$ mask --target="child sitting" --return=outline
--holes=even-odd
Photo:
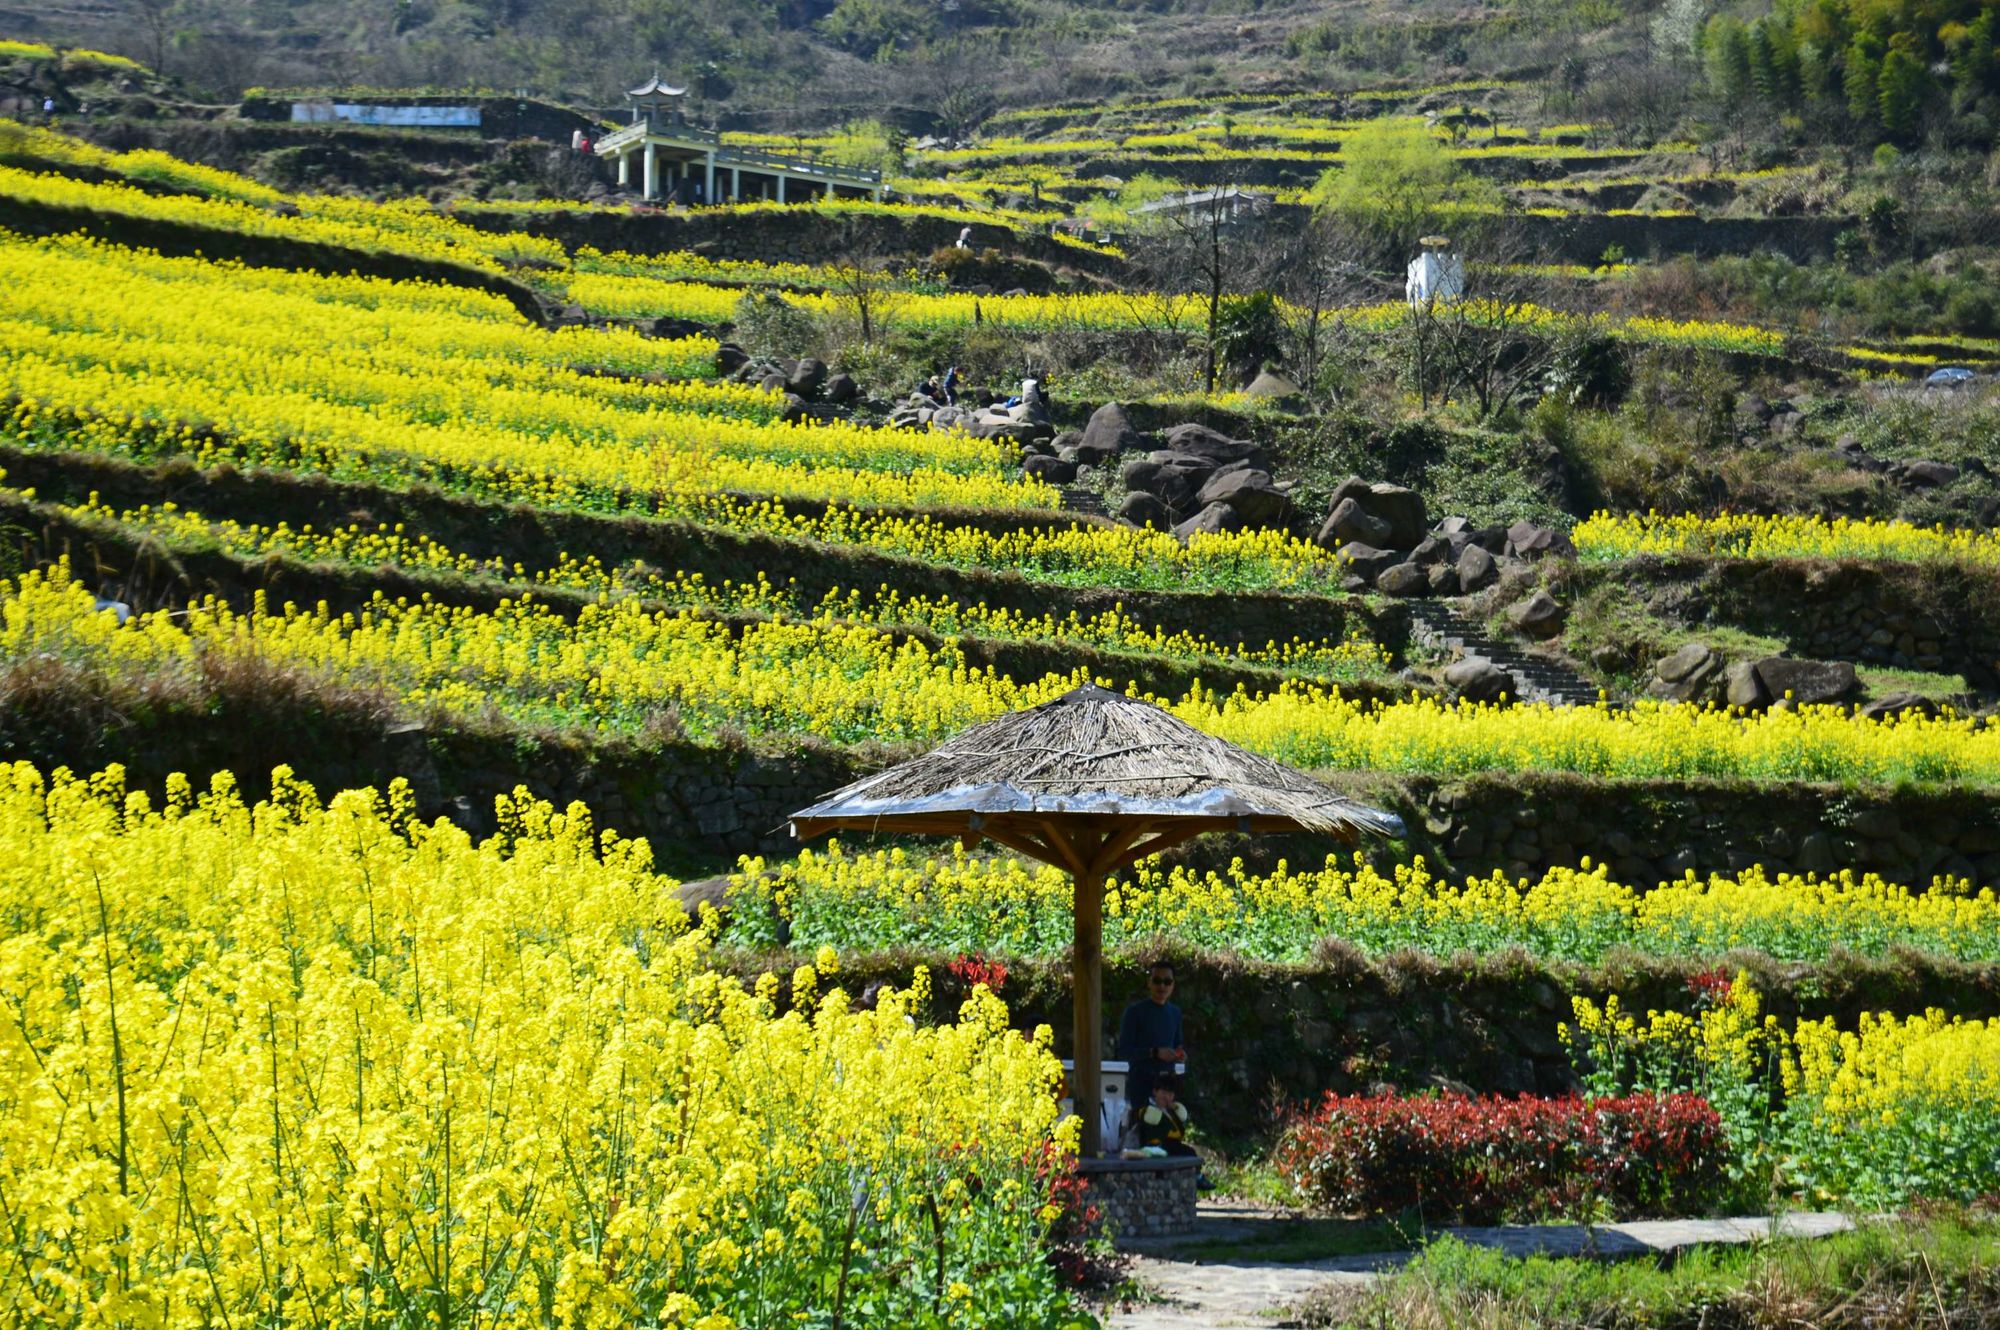
[[[1144,1107],[1138,1115],[1137,1129],[1141,1148],[1162,1150],[1168,1156],[1193,1156],[1196,1152],[1185,1140],[1190,1121],[1187,1108],[1178,1102],[1179,1076],[1170,1073],[1160,1078],[1152,1088],[1152,1102]]]

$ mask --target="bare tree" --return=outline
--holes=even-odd
[[[1467,268],[1464,295],[1457,299],[1428,301],[1412,310],[1412,319],[1428,324],[1428,344],[1422,348],[1447,400],[1454,390],[1461,392],[1481,423],[1514,401],[1529,385],[1539,383],[1552,365],[1561,316],[1548,305],[1551,284],[1539,274],[1535,254],[1516,230],[1503,227],[1490,234],[1487,251]]]
[[[1139,229],[1135,257],[1150,286],[1168,295],[1191,292],[1199,297],[1205,321],[1203,377],[1206,392],[1214,393],[1217,373],[1218,327],[1224,296],[1244,289],[1258,272],[1266,223],[1261,208],[1253,207],[1242,190],[1226,183],[1162,199],[1147,216],[1153,220]]]
[[[995,77],[990,49],[976,45],[957,35],[924,45],[907,66],[911,103],[933,116],[946,139],[959,140],[969,137],[972,131],[992,113],[997,104]]]
[[[1313,217],[1278,249],[1273,284],[1283,299],[1278,308],[1284,331],[1286,361],[1308,398],[1338,402],[1345,396],[1345,386],[1331,369],[1348,358],[1360,342],[1348,312],[1374,297],[1380,284],[1370,273],[1367,261],[1369,247],[1324,216]]]
[[[873,345],[895,302],[897,293],[889,262],[879,253],[862,225],[864,218],[848,218],[843,225],[841,242],[829,270],[831,291],[856,320],[863,345]]]

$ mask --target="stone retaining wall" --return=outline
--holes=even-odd
[[[2000,688],[2000,569],[1942,562],[1700,559],[1637,559],[1614,565],[1575,565],[1561,570],[1562,581],[1584,587],[1606,578],[1647,587],[1672,598],[1661,612],[1695,627],[1712,623],[1785,639],[1796,657],[1871,663],[1899,668],[1962,674],[1974,688]]]
[[[1115,1239],[1131,1240],[1183,1235],[1193,1230],[1197,1212],[1199,1160],[1189,1158],[1145,1160],[1080,1160],[1077,1170],[1086,1182],[1088,1200],[1098,1209],[1100,1225]]]

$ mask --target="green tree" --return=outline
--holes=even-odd
[[[1927,80],[1923,63],[1905,47],[1895,44],[1884,58],[1878,81],[1878,100],[1881,122],[1885,133],[1894,138],[1908,140],[1914,136],[1918,123]]]
[[[1341,165],[1323,174],[1308,196],[1313,208],[1350,231],[1391,252],[1406,252],[1425,231],[1436,229],[1456,213],[1499,207],[1500,192],[1489,183],[1465,172],[1444,144],[1428,127],[1415,122],[1384,119],[1368,122],[1341,143]]]
[[[1879,101],[1878,86],[1882,63],[1880,41],[1868,34],[1858,34],[1847,49],[1843,77],[1843,87],[1850,115],[1858,124],[1872,126],[1877,122]]]
[[[1751,59],[1751,43],[1748,30],[1741,20],[1732,15],[1718,14],[1710,19],[1704,31],[1703,50],[1705,71],[1711,90],[1724,101],[1733,103],[1743,101],[1755,90]]]

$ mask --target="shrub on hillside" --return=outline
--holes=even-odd
[[[1422,1097],[1329,1095],[1319,1108],[1290,1124],[1275,1154],[1280,1173],[1311,1206],[1338,1213],[1396,1214],[1416,1208],[1427,1222],[1489,1223],[1573,1215],[1604,1209],[1618,1217],[1697,1213],[1713,1205],[1723,1192],[1726,1145],[1720,1117],[1703,1098],[1690,1094],[1555,1099],[1448,1094]]]

